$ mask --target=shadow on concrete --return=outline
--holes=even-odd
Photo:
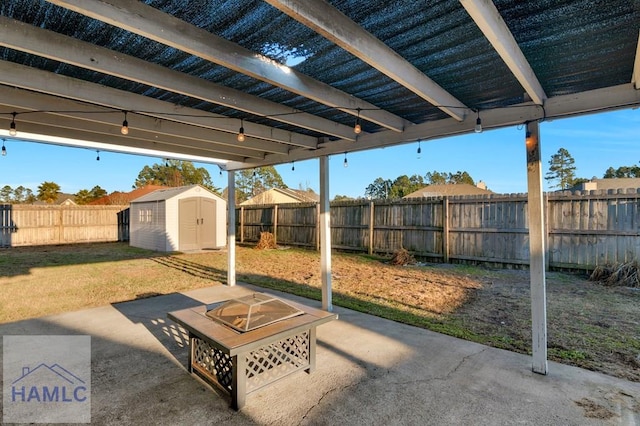
[[[183,424],[254,424],[255,420],[241,412],[236,412],[229,407],[229,400],[212,393],[209,388],[189,375],[182,364],[177,362],[175,357],[186,361],[186,354],[174,349],[167,355],[165,348],[157,344],[156,339],[150,338],[146,327],[141,327],[124,319],[121,313],[109,307],[0,325],[0,334],[5,335],[91,335],[91,420],[93,424],[143,425],[148,424],[168,425]],[[183,306],[190,303],[187,297],[178,298],[171,295],[169,299],[173,306]],[[140,318],[133,306],[120,306],[122,310],[134,318]],[[142,310],[141,315],[150,314],[154,308],[139,306]],[[160,331],[157,335],[166,344],[170,338]],[[46,348],[43,348],[43,359],[46,363]],[[174,342],[167,347],[180,347]]]

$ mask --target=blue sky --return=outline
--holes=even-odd
[[[388,148],[347,154],[348,168],[343,167],[344,155],[335,155],[330,158],[330,195],[363,196],[367,186],[377,178],[394,179],[401,175],[424,174],[434,171],[446,172],[467,171],[475,181],[484,181],[490,190],[500,193],[526,193],[526,172],[524,138],[524,129],[515,126],[510,128],[422,142],[420,159],[417,155],[418,144],[414,143]],[[144,166],[162,162],[160,158],[105,152],[100,151],[100,161],[96,161],[96,151],[27,142],[6,138],[7,156],[0,157],[0,187],[9,185],[13,188],[21,185],[36,191],[41,182],[52,181],[58,184],[64,193],[73,193],[99,185],[108,192],[131,190],[137,176]],[[636,165],[640,162],[640,110],[627,110],[596,114],[541,123],[542,162],[546,174],[549,159],[561,148],[566,148],[575,160],[577,178],[601,177],[607,168]],[[291,164],[276,166],[285,183],[292,188],[311,188],[318,192],[318,159],[295,163],[294,172]],[[217,165],[194,163],[198,167],[205,167],[209,172],[216,187],[225,187],[227,182],[226,172],[221,177]],[[547,181],[543,181],[545,190],[549,189]]]

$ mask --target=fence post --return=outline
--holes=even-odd
[[[274,244],[277,244],[277,236],[278,216],[278,205],[276,204],[274,205],[273,218],[273,230],[274,240]]]
[[[244,243],[244,206],[241,206],[240,209],[240,242],[243,243]]]
[[[320,251],[320,205],[318,202],[316,205],[316,224],[315,231],[316,251]]]
[[[449,236],[450,238],[449,229],[449,201],[447,196],[444,196],[442,200],[443,212],[442,220],[443,225],[442,230],[442,239],[443,261],[445,263],[449,263]]]
[[[369,239],[368,254],[371,255],[373,254],[374,236],[374,202],[370,200],[369,231]]]

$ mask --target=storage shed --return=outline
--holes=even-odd
[[[199,185],[187,186],[157,190],[132,201],[130,207],[130,246],[166,252],[175,251],[185,251],[220,248],[226,245],[226,201],[207,189]]]

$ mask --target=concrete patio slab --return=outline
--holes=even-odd
[[[492,348],[341,308],[335,308],[341,319],[318,327],[317,369],[311,376],[302,371],[249,395],[246,406],[238,413],[230,408],[228,396],[207,386],[186,371],[187,337],[184,330],[165,318],[167,312],[236,297],[261,289],[247,285],[232,287],[218,286],[182,293],[143,299],[91,309],[0,325],[1,335],[52,335],[85,334],[92,336],[92,423],[135,425],[210,425],[224,422],[228,425],[262,424],[277,425],[366,425],[512,425],[640,425],[640,384],[552,362],[549,375],[543,376],[531,372],[531,357]],[[268,291],[280,297],[320,308],[319,302]]]

